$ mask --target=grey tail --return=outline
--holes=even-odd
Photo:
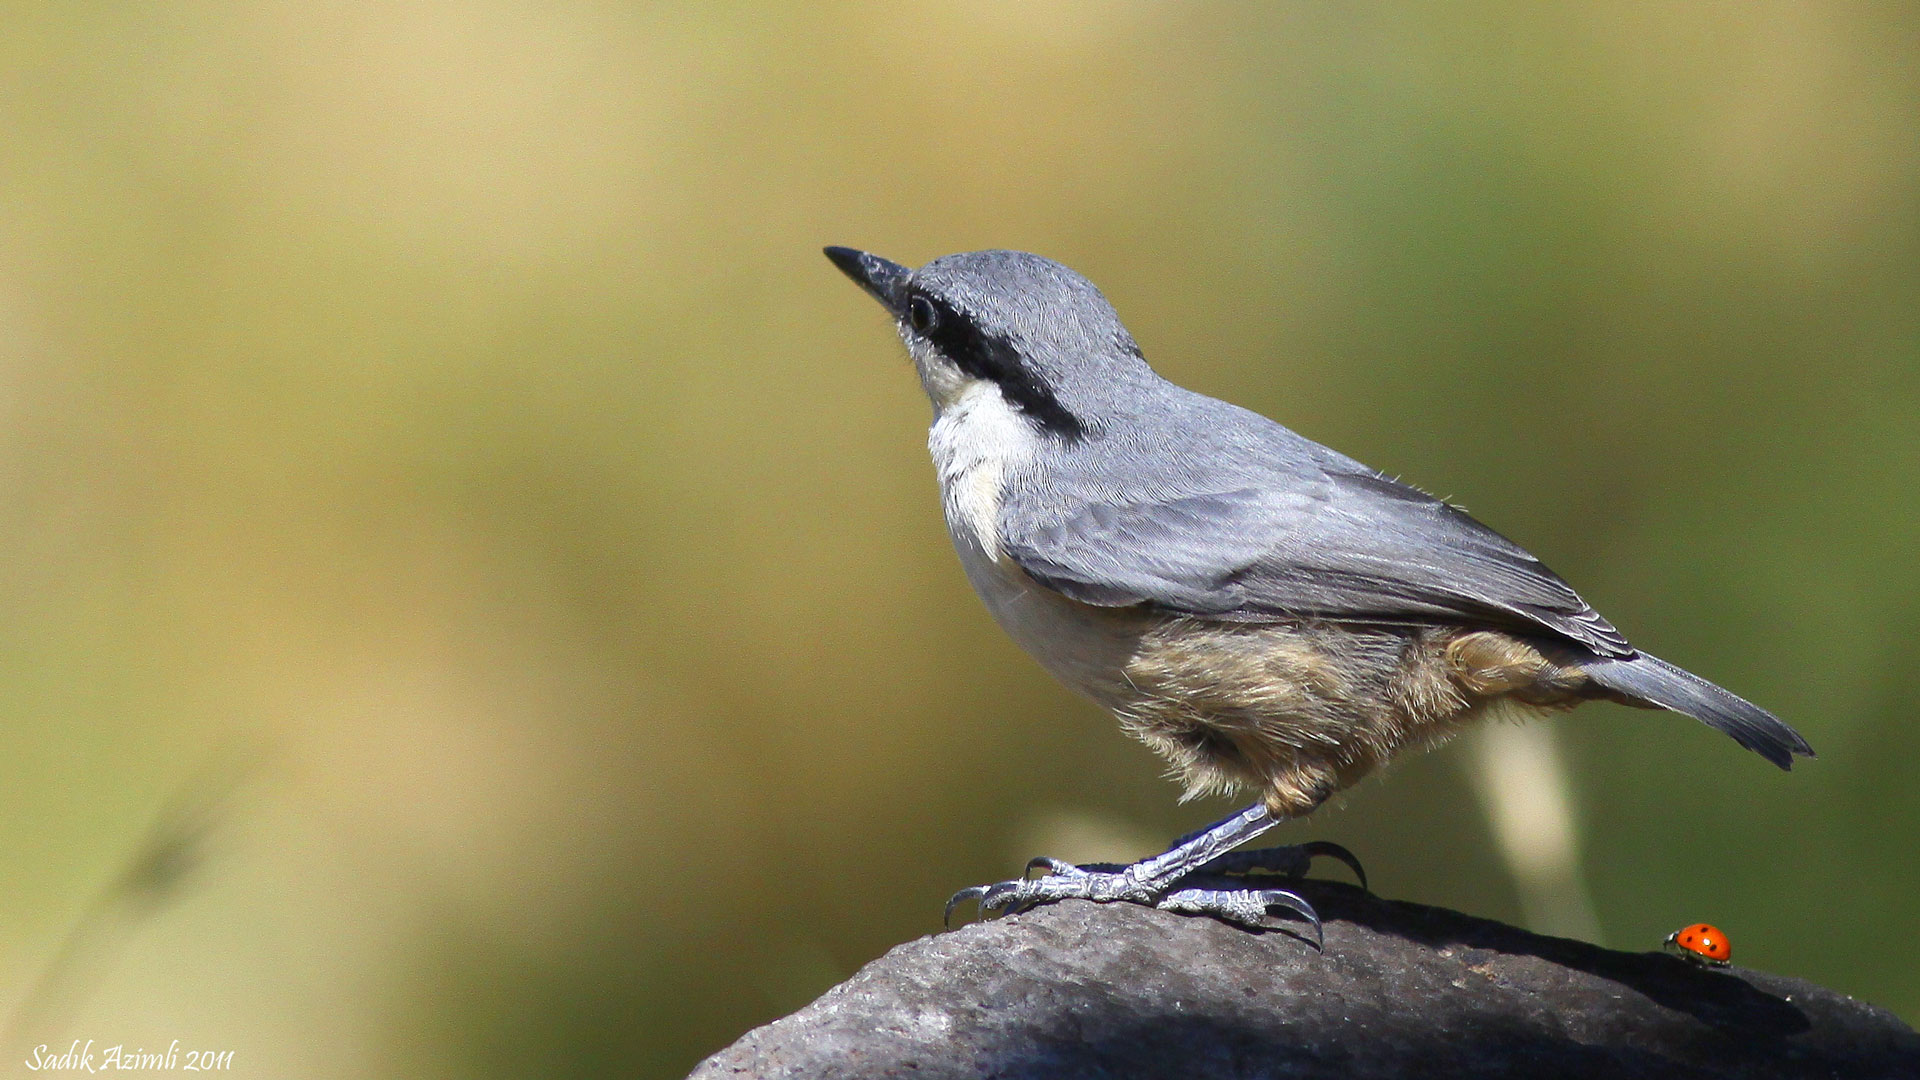
[[[1622,658],[1604,657],[1586,661],[1581,667],[1594,683],[1634,701],[1683,713],[1723,732],[1784,770],[1790,769],[1794,755],[1814,757],[1812,747],[1796,731],[1770,713],[1708,681],[1644,652]]]

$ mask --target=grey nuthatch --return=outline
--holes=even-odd
[[[916,270],[850,248],[828,247],[825,254],[893,315],[935,411],[929,439],[950,532],[968,578],[1004,630],[1060,681],[1111,710],[1125,728],[1169,760],[1190,794],[1247,790],[1260,802],[1159,855],[1124,867],[1080,867],[1048,858],[1034,861],[1050,873],[961,891],[985,912],[1015,910],[1058,899],[1123,900],[1262,926],[1271,906],[1292,909],[1319,924],[1306,900],[1288,890],[1180,887],[1224,869],[1294,868],[1329,845],[1227,854],[1283,819],[1303,816],[1407,747],[1432,745],[1482,718],[1537,718],[1596,698],[1686,713],[1784,768],[1812,748],[1769,712],[1634,646],[1536,558],[1460,510],[1244,409],[1176,386],[1154,372],[1102,293],[1073,271],[1033,254],[995,250],[943,256]]]

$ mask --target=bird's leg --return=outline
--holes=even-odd
[[[1306,918],[1320,933],[1320,920],[1310,904],[1298,894],[1286,889],[1174,889],[1175,884],[1199,870],[1213,871],[1234,848],[1280,823],[1264,804],[1256,804],[1222,821],[1180,840],[1164,853],[1127,865],[1095,864],[1080,866],[1044,857],[1031,861],[1027,870],[1046,869],[1045,877],[1018,879],[960,890],[946,904],[947,923],[958,904],[976,899],[982,916],[1018,911],[1062,899],[1084,899],[1099,902],[1125,901],[1175,912],[1211,915],[1246,927],[1267,928],[1270,907],[1290,910]],[[1232,865],[1218,867],[1218,872],[1282,867],[1284,872],[1303,871],[1314,854],[1341,855],[1358,871],[1357,860],[1336,845],[1310,845],[1305,848],[1282,848],[1246,853],[1260,860],[1228,860]]]

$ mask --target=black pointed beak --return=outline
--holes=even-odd
[[[830,246],[823,249],[826,256],[844,273],[895,315],[899,315],[905,303],[905,285],[911,273],[908,268],[878,256],[847,247]]]

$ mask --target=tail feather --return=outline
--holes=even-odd
[[[1603,657],[1585,662],[1582,666],[1588,677],[1599,686],[1640,702],[1686,714],[1721,731],[1783,769],[1790,769],[1794,755],[1814,757],[1812,747],[1792,728],[1767,711],[1687,671],[1643,652],[1625,658]]]

